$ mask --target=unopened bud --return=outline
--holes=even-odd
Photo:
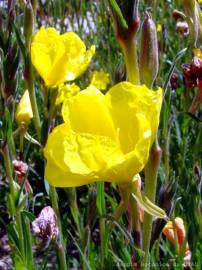
[[[192,72],[191,65],[186,63],[184,65],[183,63],[181,67],[182,67],[184,81],[187,88],[192,88],[196,86],[197,84],[196,78],[195,77],[193,73]]]
[[[170,79],[170,83],[172,91],[173,90],[177,90],[175,89],[179,88],[180,84],[179,86],[179,79],[177,74],[175,73],[173,73]]]
[[[197,0],[182,0],[182,6],[183,4],[185,14],[187,18],[187,21],[189,25],[189,30],[191,35],[190,39],[192,42],[195,48],[198,40],[199,28],[200,26],[199,17],[198,15],[200,11],[198,4],[196,1]]]
[[[171,242],[175,247],[178,243],[179,245],[180,250],[184,244],[184,243],[186,240],[186,233],[183,220],[179,217],[177,217],[174,222],[175,222],[177,237],[177,239],[175,239],[173,224],[172,220],[171,222],[170,220],[165,226],[163,230],[163,233],[170,242]]]
[[[31,186],[27,178],[28,165],[25,163],[21,161],[15,160],[13,160],[13,164],[14,174],[16,177],[20,186],[23,186],[24,184],[25,190],[28,193],[33,193],[32,187]]]
[[[181,22],[177,22],[176,27],[176,32],[183,36],[187,36],[189,33],[189,27],[187,22],[185,21]]]
[[[32,223],[32,228],[34,235],[38,236],[45,240],[49,240],[57,239],[59,235],[59,232],[57,224],[57,219],[53,209],[49,206],[48,206],[44,208],[43,208],[41,212],[38,217]]]
[[[29,1],[27,1],[25,8],[24,26],[24,32],[26,43],[26,44],[28,47],[29,48],[33,32],[34,24],[34,14],[31,2]]]
[[[34,14],[34,19],[36,17],[37,9],[37,0],[31,0],[31,2]]]
[[[147,13],[143,22],[142,26],[141,41],[140,62],[140,72],[141,82],[145,84],[146,84],[147,87],[152,87],[154,80],[155,80],[158,73],[159,66],[158,49],[158,45],[156,27],[153,21]]]
[[[30,99],[28,90],[26,90],[23,95],[18,105],[16,110],[15,117],[16,120],[19,124],[22,123],[28,124],[33,117],[33,114]]]
[[[196,56],[195,55],[192,59],[191,64],[191,68],[192,72],[195,76],[197,79],[201,79],[202,77],[202,59]]]

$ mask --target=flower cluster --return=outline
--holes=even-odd
[[[147,162],[149,151],[157,131],[162,100],[162,90],[153,91],[142,85],[134,85],[128,82],[123,82],[114,86],[104,95],[99,90],[104,90],[109,82],[109,75],[101,71],[94,71],[89,87],[81,91],[77,85],[73,84],[63,84],[67,81],[73,80],[85,71],[95,51],[94,45],[87,52],[85,45],[77,35],[72,32],[66,33],[61,35],[53,28],[46,29],[42,27],[34,37],[31,47],[31,58],[34,66],[44,81],[47,87],[58,87],[58,95],[56,100],[56,104],[63,103],[62,112],[64,123],[56,127],[48,137],[47,143],[44,149],[44,154],[47,161],[45,173],[48,180],[53,186],[65,187],[78,186],[102,180],[112,182],[122,183],[131,181],[134,175],[141,171]]]

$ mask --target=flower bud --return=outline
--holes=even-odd
[[[176,27],[176,32],[183,36],[187,36],[189,33],[189,26],[187,22],[185,21],[181,21],[183,22],[177,22]]]
[[[141,82],[145,84],[146,84],[147,87],[151,87],[158,73],[159,66],[158,51],[158,45],[156,27],[153,21],[147,13],[143,22],[142,27],[141,40],[140,61],[140,72]]]
[[[179,252],[182,250],[186,240],[186,233],[184,223],[182,218],[178,217],[174,220],[175,225],[176,233],[177,240],[175,237],[175,234],[172,221],[169,221],[165,226],[163,230],[163,233],[166,237],[175,247],[179,245]],[[190,265],[191,255],[191,251],[190,251],[188,243],[186,245],[185,254],[184,252],[183,266],[185,267]]]
[[[24,32],[26,43],[29,49],[30,45],[30,44],[32,36],[34,25],[34,14],[31,2],[29,1],[27,1],[25,8],[24,26]]]
[[[32,222],[32,230],[34,234],[35,235],[40,237],[44,240],[51,241],[49,240],[57,239],[59,235],[59,230],[57,224],[57,219],[53,209],[49,206],[45,207],[44,207],[37,218]]]
[[[189,25],[189,30],[191,35],[190,39],[193,44],[194,47],[196,47],[198,39],[199,29],[201,32],[201,28],[199,18],[199,14],[200,10],[197,2],[195,1],[197,0],[183,0],[182,2],[183,8],[184,6],[184,11],[187,18],[187,21]]]
[[[181,249],[183,245],[186,240],[186,234],[183,220],[181,218],[177,217],[174,222],[175,222],[177,238],[176,240],[175,238],[173,224],[173,222],[171,221],[168,222],[163,229],[163,233],[170,242],[175,246],[178,244],[179,244],[179,248]],[[178,243],[176,242],[177,240],[178,242]]]
[[[25,163],[21,161],[15,160],[13,160],[13,164],[14,174],[16,177],[20,186],[24,185],[25,187],[25,191],[28,193],[33,193],[32,187],[31,186],[26,176],[27,174],[28,169],[28,165]]]
[[[179,88],[180,84],[179,86],[179,79],[177,74],[175,73],[174,72],[171,76],[170,81],[171,89],[173,90],[177,90],[175,89]]]
[[[31,106],[29,94],[28,90],[26,90],[23,95],[17,107],[15,115],[15,118],[18,123],[23,123],[28,124],[31,119],[33,118],[33,114]]]
[[[34,17],[36,17],[37,9],[37,2],[39,1],[35,0],[31,0],[31,2],[34,14]]]

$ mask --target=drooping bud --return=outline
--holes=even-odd
[[[32,36],[34,27],[34,13],[31,2],[29,1],[31,0],[27,1],[26,6],[25,4],[25,9],[24,14],[25,12],[24,23],[24,32],[26,44],[28,47],[29,49],[30,45]]]
[[[158,47],[157,34],[156,28],[155,24],[151,18],[147,13],[146,15],[142,25],[141,41],[140,60],[140,74],[141,82],[147,85],[147,87],[152,87],[153,84],[156,77],[158,73],[159,67]]]
[[[28,124],[33,117],[33,114],[31,106],[29,94],[28,90],[26,90],[23,95],[18,105],[16,110],[15,117],[16,120],[19,124],[22,123]]]

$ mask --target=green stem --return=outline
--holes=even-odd
[[[16,199],[14,182],[13,178],[11,161],[9,152],[9,148],[7,144],[5,147],[4,156],[4,163],[6,175],[9,182],[9,186],[11,197],[12,203],[12,207],[14,207],[14,209],[12,209],[12,213],[10,214],[14,215],[16,212],[15,204]],[[23,259],[24,261],[25,256],[24,241],[23,230],[22,226],[21,217],[20,213],[17,213],[16,218],[16,222],[18,234],[19,238],[18,237],[20,249]]]
[[[9,182],[9,186],[10,192],[15,206],[15,189],[13,179],[12,168],[10,158],[9,150],[8,145],[5,146],[4,159],[4,164],[7,178]]]
[[[128,185],[120,185],[119,188],[121,195],[121,200],[118,206],[115,211],[114,215],[113,215],[115,220],[118,221],[121,217],[126,211],[128,207],[129,203],[130,195],[130,190]],[[114,224],[112,224],[109,228],[110,232],[114,227]]]
[[[53,208],[57,218],[57,222],[59,230],[60,237],[59,238],[59,243],[57,243],[58,259],[59,259],[60,267],[61,270],[67,270],[66,257],[66,251],[65,249],[63,236],[61,220],[59,208],[58,203],[58,198],[57,193],[55,187],[54,187],[50,185],[50,197],[52,205]]]
[[[140,82],[139,77],[139,73],[137,57],[136,44],[135,36],[133,35],[126,40],[120,40],[120,44],[122,48],[124,56],[127,72],[129,81],[134,84],[139,84]]]
[[[41,134],[41,125],[40,120],[37,103],[34,86],[33,77],[33,70],[31,62],[30,55],[28,55],[27,58],[28,58],[27,62],[26,73],[25,79],[26,79],[27,86],[29,93],[31,105],[33,113],[33,118],[35,129],[37,133],[37,136],[40,142]]]
[[[137,203],[133,197],[132,196],[131,194],[130,199],[130,204],[131,210],[132,220],[134,235],[134,240],[136,245],[140,248],[142,247],[142,238],[140,222],[138,214],[138,207]]]
[[[100,234],[101,238],[100,236],[101,240],[101,266],[103,270],[104,268],[104,266],[106,254],[105,255],[106,251],[106,242],[107,242],[105,237],[106,233],[105,222],[105,218],[101,217],[99,220]]]
[[[161,158],[161,150],[158,144],[158,142],[157,137],[151,150],[149,159],[147,164],[145,168],[145,195],[153,202],[155,202],[156,190],[157,178],[158,170]],[[149,262],[149,253],[151,236],[152,228],[152,224],[153,220],[151,215],[145,213],[143,227],[143,249],[145,253],[143,264],[143,269],[150,269],[148,268]]]
[[[174,234],[175,241],[176,245],[175,243],[175,249],[177,255],[179,252],[179,245],[177,233],[176,224],[175,219],[173,217],[171,218]]]
[[[16,222],[17,228],[19,239],[20,250],[23,258],[23,262],[25,262],[25,255],[24,240],[23,228],[22,224],[21,213],[17,213],[16,218]]]
[[[65,189],[66,192],[67,193],[70,204],[70,207],[71,213],[77,228],[77,230],[79,234],[80,239],[82,239],[82,232],[80,223],[79,212],[77,201],[77,199],[76,188],[69,188]]]

